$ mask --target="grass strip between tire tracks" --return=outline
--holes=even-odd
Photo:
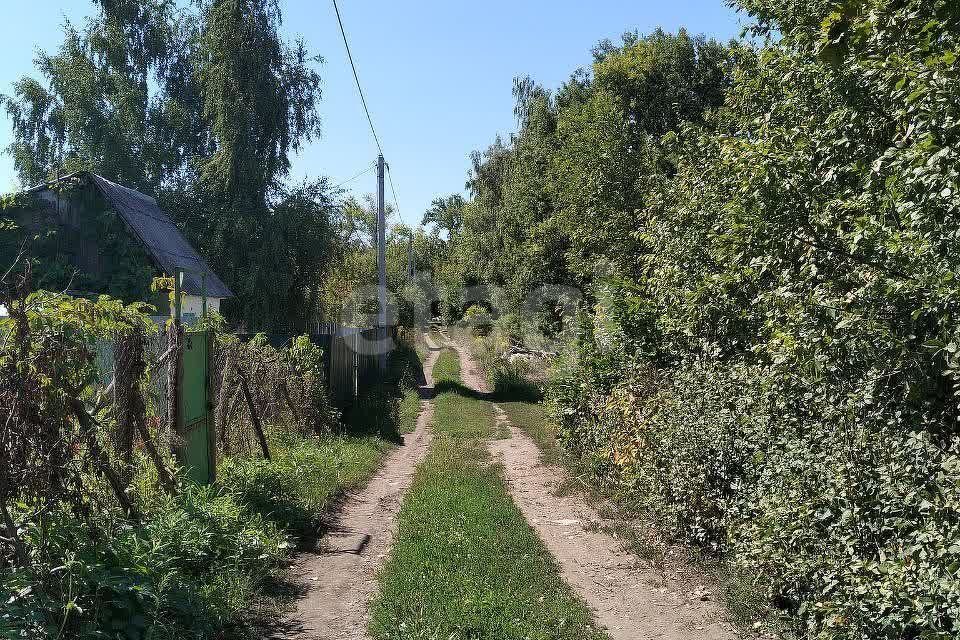
[[[592,625],[590,612],[563,581],[553,558],[514,504],[507,489],[501,466],[491,463],[483,439],[493,437],[495,424],[491,403],[462,385],[456,355],[445,351],[435,367],[437,393],[433,427],[436,434],[432,450],[418,470],[399,517],[399,529],[391,557],[381,575],[381,589],[371,611],[371,632],[377,640],[408,638],[478,639],[583,640],[607,638]]]

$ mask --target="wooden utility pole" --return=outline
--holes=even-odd
[[[380,154],[377,160],[377,241],[378,263],[378,336],[382,342],[386,335],[386,267],[385,194],[384,181],[385,165],[384,156]],[[378,354],[379,367],[382,372],[386,369],[386,352]]]

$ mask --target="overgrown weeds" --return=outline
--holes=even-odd
[[[275,350],[259,338],[245,345],[224,339],[226,360],[218,397],[220,476],[213,486],[197,487],[169,452],[180,434],[164,430],[170,424],[145,395],[151,369],[144,360],[142,333],[153,326],[140,305],[126,306],[105,297],[92,302],[44,292],[29,293],[29,268],[2,299],[11,316],[0,320],[0,503],[4,507],[0,545],[0,637],[148,640],[248,636],[249,605],[267,578],[277,572],[296,535],[315,533],[332,501],[370,477],[388,446],[382,439],[332,435],[331,421],[336,417],[324,395],[321,353],[306,339],[297,340],[290,351]],[[244,379],[247,411],[265,420],[271,460],[260,460],[250,445],[250,423],[238,406],[232,374]],[[104,379],[95,362],[98,342],[109,338],[118,344],[112,393],[103,392]]]
[[[338,436],[302,438],[276,429],[270,439],[274,461],[245,458],[228,459],[223,465],[219,479],[225,491],[239,503],[246,505],[283,530],[295,535],[312,535],[320,531],[333,503],[347,492],[360,486],[374,473],[388,447],[387,442],[379,438]]]
[[[490,332],[475,336],[472,342],[473,351],[482,368],[489,387],[498,400],[507,401],[535,401],[543,398],[543,379],[537,380],[536,373],[546,371],[546,363],[539,358],[528,354],[509,352],[516,341],[511,333],[497,324]]]

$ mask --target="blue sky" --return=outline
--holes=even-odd
[[[401,215],[406,223],[417,223],[433,197],[463,190],[471,150],[485,148],[499,132],[505,136],[514,130],[512,79],[526,73],[545,86],[555,88],[575,69],[590,63],[590,50],[601,38],[615,39],[626,30],[650,31],[658,26],[672,31],[684,25],[690,31],[725,39],[738,35],[744,19],[725,6],[723,0],[590,0],[487,0],[469,3],[447,0],[338,0],[366,96],[395,181]],[[321,107],[324,135],[295,157],[291,179],[327,174],[340,183],[367,167],[377,155],[354,84],[330,0],[279,0],[284,14],[282,29],[287,38],[304,37],[310,50],[326,59],[319,69],[324,81]],[[12,81],[32,70],[36,48],[52,50],[60,43],[65,18],[78,22],[92,10],[90,0],[33,0],[6,3],[0,27],[0,92],[9,93]],[[0,156],[0,191],[7,192],[18,187],[11,160]],[[373,191],[374,175],[368,174],[347,185],[360,193]],[[10,124],[4,113],[0,118],[0,147],[5,148],[10,142]]]

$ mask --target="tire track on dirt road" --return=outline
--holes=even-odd
[[[503,409],[492,402],[500,424],[510,433],[510,438],[490,440],[488,445],[494,460],[503,465],[512,497],[522,513],[555,558],[566,581],[594,612],[597,621],[614,640],[732,640],[742,637],[727,620],[726,610],[703,589],[692,598],[676,585],[670,584],[659,571],[642,563],[635,555],[623,549],[623,543],[595,526],[603,521],[593,508],[579,495],[556,495],[556,488],[562,485],[567,476],[562,470],[541,463],[540,449],[526,434],[512,425]],[[467,345],[456,343],[464,384],[477,391],[489,392],[486,382]]]
[[[317,543],[315,548],[298,554],[291,565],[290,579],[304,591],[296,605],[296,610],[276,625],[267,637],[273,640],[368,640],[369,605],[377,589],[377,574],[389,553],[396,530],[396,519],[402,500],[412,481],[416,468],[427,454],[432,437],[430,427],[433,411],[433,367],[442,350],[428,341],[430,351],[423,365],[424,379],[420,387],[421,407],[414,432],[403,436],[404,443],[388,455],[382,467],[363,489],[349,497],[335,517],[329,530]]]

